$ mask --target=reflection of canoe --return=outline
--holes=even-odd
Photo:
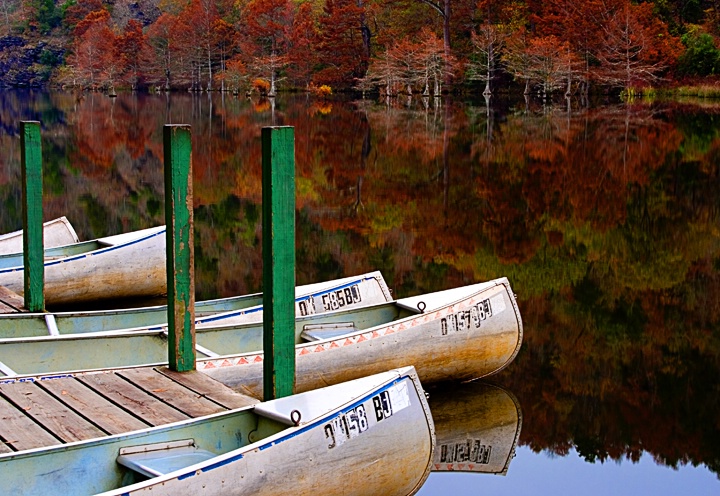
[[[92,494],[213,495],[271,495],[280,494],[309,495],[322,494],[369,495],[373,494],[408,495],[417,492],[429,474],[434,443],[432,419],[421,387],[413,368],[408,367],[255,405],[148,429],[27,451],[0,454],[0,475],[4,494]]]
[[[152,228],[53,248],[45,249],[44,290],[46,305],[56,305],[107,299],[159,296],[167,292],[166,267],[166,232],[164,226]],[[23,259],[22,254],[0,256],[0,285],[19,294],[24,292]]]
[[[522,323],[515,299],[507,280],[503,278],[485,283],[360,308],[296,318],[296,392],[304,391],[413,363],[423,381],[461,380],[482,377],[496,372],[510,363],[518,352],[522,338]],[[167,336],[161,331],[138,331],[0,340],[0,358],[7,376],[9,369],[19,375],[162,363],[167,361]],[[253,397],[262,397],[263,324],[250,324],[215,327],[198,326],[196,333],[199,360],[197,368],[225,384]]]
[[[49,221],[43,224],[43,244],[45,248],[48,248],[77,243],[78,239],[76,232],[65,216]],[[0,236],[0,255],[23,253],[23,231],[21,230],[1,235]]]
[[[0,319],[0,338],[10,338],[73,334],[114,330],[158,327],[167,323],[167,305],[149,307],[107,310],[43,313],[18,313],[2,315]],[[380,272],[376,271],[367,274],[303,286],[296,288],[296,310],[299,316],[339,309],[341,305],[360,306],[391,301],[390,291]],[[196,302],[195,307],[196,323],[229,324],[242,319],[251,318],[255,321],[260,321],[263,315],[260,307],[263,302],[262,293]]]
[[[459,471],[488,473],[505,475],[514,455],[522,423],[522,415],[520,405],[513,394],[497,386],[481,382],[471,382],[459,384],[440,384],[429,392],[429,401],[436,429],[436,446],[432,471]]]

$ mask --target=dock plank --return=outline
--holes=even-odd
[[[117,374],[174,407],[191,417],[207,415],[227,410],[227,409],[209,400],[192,390],[185,387],[151,368],[121,370]]]
[[[81,411],[85,416],[109,434],[117,434],[146,428],[150,425],[143,422],[74,378],[66,378],[49,380],[40,382],[39,385],[51,393],[62,402],[77,411]]]
[[[229,409],[234,409],[256,404],[261,400],[237,392],[219,382],[206,374],[197,371],[187,372],[178,372],[170,370],[168,367],[159,367],[155,370],[190,389]]]
[[[11,385],[0,385],[0,392],[27,415],[63,441],[70,442],[105,436],[104,432],[32,382],[17,382]]]
[[[27,310],[24,306],[24,298],[16,293],[3,286],[0,286],[0,313],[8,313],[27,312]]]
[[[10,403],[4,398],[0,396],[0,437],[5,441],[0,444],[3,452],[13,451],[10,447],[17,451],[30,449],[62,443],[57,439]]]
[[[189,417],[120,377],[114,373],[102,373],[79,376],[78,379],[114,403],[131,412],[146,422],[153,426],[184,420]]]

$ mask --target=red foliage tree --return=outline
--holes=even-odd
[[[363,19],[364,9],[352,0],[327,0],[320,18],[320,37],[317,47],[321,68],[315,78],[318,83],[343,86],[352,85],[359,78],[364,76],[368,66],[369,58],[366,52],[360,27]]]

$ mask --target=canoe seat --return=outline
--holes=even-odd
[[[306,341],[313,341],[336,338],[336,337],[351,333],[358,331],[353,322],[345,322],[347,323],[309,324],[304,326],[300,337]]]
[[[216,453],[197,448],[193,439],[179,441],[135,446],[120,449],[120,453],[116,460],[121,465],[150,478],[169,473],[218,456]]]

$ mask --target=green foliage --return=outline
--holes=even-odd
[[[713,37],[707,33],[701,32],[697,29],[693,29],[681,37],[681,41],[685,45],[686,49],[685,53],[679,58],[678,65],[678,69],[681,74],[692,76],[706,76],[717,73],[720,68],[720,51],[716,45]]]
[[[31,10],[36,13],[35,19],[31,19],[28,21],[32,24],[34,20],[37,24],[38,30],[43,34],[48,34],[53,29],[59,26],[61,22],[61,14],[60,10],[56,8],[54,0],[30,0]]]

